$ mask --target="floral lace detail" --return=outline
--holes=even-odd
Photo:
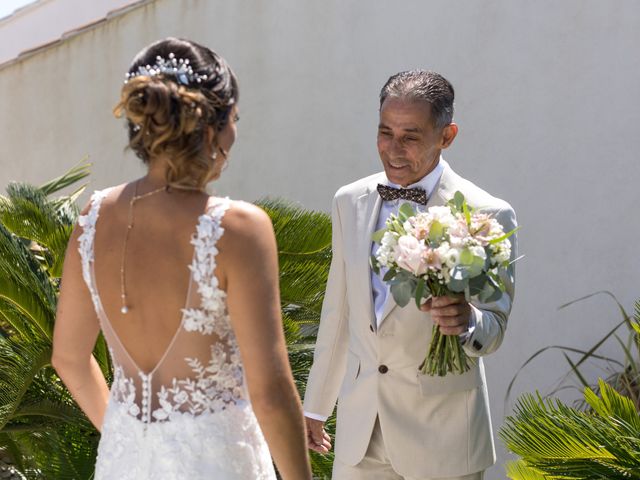
[[[219,342],[211,346],[211,359],[205,367],[199,359],[189,358],[185,359],[195,374],[194,378],[179,380],[174,378],[171,387],[162,386],[158,394],[160,408],[154,410],[152,415],[156,420],[161,421],[169,419],[176,414],[180,415],[185,411],[193,415],[218,412],[231,405],[235,405],[246,396],[243,384],[243,371],[240,365],[239,351],[234,347],[229,354]]]
[[[93,284],[90,265],[94,260],[94,243],[96,223],[99,215],[99,209],[103,199],[107,196],[109,189],[100,191],[96,191],[91,195],[89,212],[79,217],[78,224],[83,230],[82,234],[78,237],[78,249],[81,259],[83,278],[89,289],[96,311],[99,309],[99,298]]]
[[[136,419],[140,414],[140,407],[135,403],[136,397],[136,388],[134,382],[124,374],[123,368],[114,362],[114,371],[113,382],[111,388],[111,394],[114,400],[123,406],[128,414]],[[110,350],[111,357],[113,358],[113,352]]]
[[[222,217],[231,204],[226,200],[214,206],[209,214],[201,216],[196,233],[191,242],[194,246],[194,258],[190,268],[200,296],[200,307],[183,309],[183,329],[188,332],[198,332],[204,335],[217,335],[218,341],[211,345],[211,358],[206,366],[197,358],[184,358],[194,373],[193,378],[179,379],[174,378],[170,387],[162,386],[157,395],[160,407],[151,413],[156,421],[163,421],[171,418],[173,414],[187,411],[194,415],[217,412],[246,399],[243,371],[236,339],[230,323],[226,303],[226,293],[220,289],[215,274],[217,249],[216,244],[224,232],[221,223]]]
[[[214,332],[220,336],[226,336],[230,330],[229,321],[226,306],[226,293],[219,288],[218,280],[215,274],[217,249],[216,245],[218,240],[224,234],[224,229],[221,225],[222,217],[231,204],[227,198],[222,202],[213,207],[210,214],[201,217],[197,227],[197,232],[191,242],[194,247],[194,259],[189,267],[192,273],[192,277],[198,286],[198,292],[202,298],[200,308],[182,309],[185,319],[183,327],[188,331],[197,331],[208,336]]]

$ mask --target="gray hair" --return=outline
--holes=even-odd
[[[425,101],[430,104],[435,128],[442,128],[451,123],[453,119],[454,107],[454,90],[450,82],[436,72],[423,70],[413,70],[397,73],[389,78],[380,92],[380,108],[387,97],[412,99]]]

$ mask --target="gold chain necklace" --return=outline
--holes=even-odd
[[[135,202],[153,195],[162,191],[168,191],[169,186],[167,185],[147,193],[141,195],[137,195],[139,180],[135,183],[134,194],[129,203],[128,221],[122,253],[120,274],[121,278],[121,299],[122,301],[121,314],[127,314],[131,308],[127,304],[127,298],[125,284],[126,277],[125,274],[125,259],[129,235],[133,225],[133,207]]]

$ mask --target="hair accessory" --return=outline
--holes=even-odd
[[[173,53],[170,53],[168,60],[160,56],[156,56],[156,62],[152,65],[140,66],[133,72],[126,73],[124,84],[133,78],[139,76],[147,76],[152,77],[158,75],[169,75],[175,77],[178,83],[187,86],[194,83],[200,84],[208,79],[208,75],[195,73],[189,63],[189,59],[177,59]]]

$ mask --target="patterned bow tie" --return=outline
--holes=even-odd
[[[385,201],[393,201],[399,199],[404,199],[423,205],[427,205],[427,196],[426,191],[422,188],[414,188],[404,189],[396,188],[380,184],[377,185],[377,190],[381,198]]]

